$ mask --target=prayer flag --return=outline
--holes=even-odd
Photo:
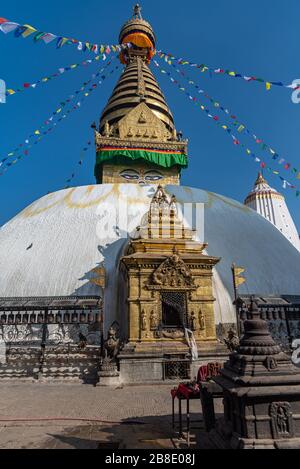
[[[5,22],[0,25],[0,30],[4,33],[6,34],[15,30],[20,26],[18,23],[10,22]]]
[[[24,27],[26,27],[25,31],[23,32],[22,37],[26,38],[27,37],[37,31],[36,29],[29,25],[24,25]]]

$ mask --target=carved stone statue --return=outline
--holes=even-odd
[[[239,346],[239,344],[240,342],[238,337],[233,329],[230,329],[228,332],[227,339],[224,340],[225,343],[227,347],[230,352],[234,352]]]
[[[203,313],[200,309],[199,314],[199,323],[200,329],[201,331],[205,330],[205,318]]]
[[[277,424],[279,432],[279,433],[283,434],[287,434],[288,432],[288,418],[286,414],[286,412],[284,408],[279,406],[277,410]]]
[[[145,311],[143,311],[141,315],[141,327],[142,331],[146,331],[147,329],[147,317]]]
[[[142,124],[146,123],[147,122],[146,117],[144,112],[142,111],[139,118],[138,122]]]
[[[158,319],[157,315],[153,310],[151,313],[150,320],[150,324],[151,330],[155,330],[158,326]]]
[[[110,126],[108,121],[105,121],[104,131],[104,135],[107,137],[111,136],[110,135]]]
[[[105,352],[105,356],[106,360],[108,358],[112,360],[115,360],[118,354],[120,347],[120,340],[117,336],[118,332],[116,325],[112,325],[109,330],[108,333],[108,337],[104,344]]]
[[[197,322],[196,317],[194,311],[191,313],[190,322],[190,327],[192,331],[196,331],[197,327]]]

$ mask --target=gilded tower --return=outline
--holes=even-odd
[[[151,60],[155,53],[156,38],[152,26],[141,17],[141,8],[137,5],[134,9],[133,17],[125,23],[120,32],[119,42],[125,46],[120,55],[120,60],[124,65],[124,70],[101,116],[99,128],[95,133],[97,154],[96,159],[95,175],[98,183],[116,183],[167,184],[179,185],[180,181],[180,175],[181,169],[187,167],[187,142],[182,140],[181,134],[176,131],[173,117],[162,92],[150,68]]]

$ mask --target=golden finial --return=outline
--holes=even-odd
[[[142,8],[139,4],[135,4],[133,12],[134,10],[133,18],[139,19],[143,19],[142,18],[141,12]]]
[[[260,172],[259,171],[257,179],[255,183],[255,187],[256,186],[260,184],[267,184],[267,182],[263,176],[264,175]]]

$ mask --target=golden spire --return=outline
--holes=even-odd
[[[136,4],[133,9],[134,13],[133,14],[133,18],[138,19],[143,19],[141,13],[142,7],[138,4]]]
[[[257,179],[255,183],[255,187],[256,186],[260,184],[267,184],[267,182],[265,178],[263,176],[261,172],[259,172],[258,175]]]

